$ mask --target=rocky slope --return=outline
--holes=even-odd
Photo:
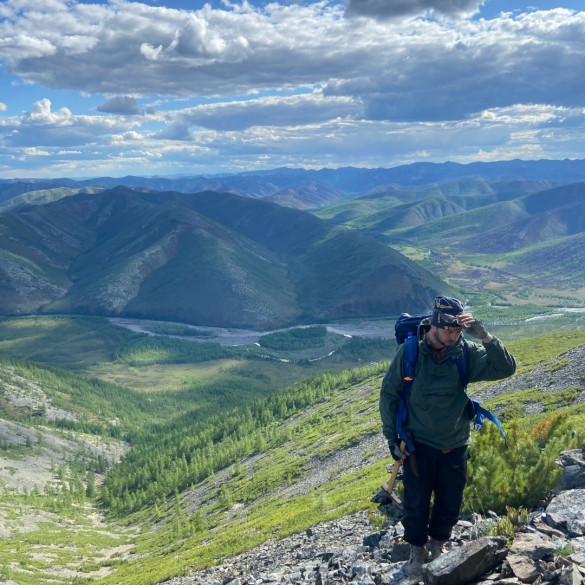
[[[513,541],[483,536],[500,519],[494,514],[483,518],[478,515],[462,517],[448,545],[448,553],[425,568],[425,585],[445,585],[547,583],[585,584],[585,449],[565,453],[559,462],[564,467],[559,488],[547,504],[532,514],[528,523],[519,523]],[[388,518],[384,530],[376,531],[365,512],[316,526],[306,532],[271,541],[209,569],[169,580],[168,585],[337,585],[351,583],[363,585],[395,585],[408,582],[402,572],[409,548],[401,543],[400,509],[382,493],[372,495]],[[580,388],[574,403],[585,403],[585,381],[583,377],[585,346],[572,349],[558,359],[556,368],[546,363],[524,374],[496,383],[474,394],[475,399],[483,400],[529,388],[552,392],[572,387]],[[359,444],[312,463],[315,471],[294,487],[295,492],[305,492],[329,479],[341,467],[352,469],[364,464],[364,453],[375,451],[379,457],[386,457],[384,439],[376,435],[367,438]],[[543,404],[533,403],[526,406],[530,413],[542,412]]]
[[[555,583],[578,585],[585,582],[585,448],[564,453],[559,463],[565,467],[559,489],[548,505],[532,513],[528,522],[519,522],[511,538],[483,536],[499,519],[494,513],[485,518],[477,515],[462,518],[456,526],[443,556],[424,567],[424,584],[429,585],[469,585],[476,583],[496,585],[530,583]],[[406,578],[403,571],[408,555],[408,546],[402,543],[402,527],[398,519],[401,509],[381,493],[376,497],[389,516],[384,530],[373,533],[367,515],[363,513],[319,525],[303,533],[265,543],[260,547],[228,560],[219,566],[168,581],[168,585],[296,585],[302,584],[335,585],[354,583],[361,585],[396,585],[413,581]]]
[[[111,465],[119,459],[129,448],[128,444],[120,440],[42,425],[27,425],[28,419],[42,416],[46,421],[78,421],[81,415],[56,405],[49,397],[41,385],[21,375],[8,363],[0,363],[0,411],[5,415],[9,411],[15,420],[0,419],[0,486],[19,492],[36,488],[44,493],[51,486],[60,485],[58,469],[76,460],[85,464],[97,458],[102,458]],[[0,524],[0,533],[3,528]]]

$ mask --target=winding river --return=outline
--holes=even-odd
[[[204,337],[191,337],[181,336],[181,338],[200,342],[212,342],[227,346],[234,346],[258,343],[261,336],[278,331],[285,331],[296,327],[267,331],[260,331],[249,329],[226,328],[191,325],[183,325],[212,335]],[[395,319],[380,319],[330,324],[324,324],[329,332],[336,333],[350,337],[357,336],[368,338],[393,338]],[[156,335],[147,329],[150,324],[156,324],[161,322],[149,320],[124,318],[109,318],[113,324],[127,328],[133,331],[154,335]],[[585,308],[562,307],[558,309],[558,312],[530,318],[525,320],[525,324],[535,324],[540,321],[551,321],[568,313],[585,313]],[[513,326],[513,324],[491,324],[495,334],[500,326]]]

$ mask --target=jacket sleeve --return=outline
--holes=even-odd
[[[516,363],[514,357],[509,353],[500,340],[494,337],[491,342],[485,344],[471,343],[467,343],[470,348],[470,367],[469,380],[470,382],[499,380],[513,375],[516,369]]]
[[[395,442],[397,437],[396,428],[396,422],[397,410],[402,389],[402,360],[403,346],[400,345],[383,379],[380,395],[379,404],[380,413],[382,421],[383,433],[389,444]]]

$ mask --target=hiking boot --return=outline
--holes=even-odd
[[[415,546],[411,545],[410,550],[410,556],[405,569],[405,575],[414,579],[422,579],[422,566],[427,560],[427,549],[423,546]]]
[[[430,545],[430,555],[429,562],[434,560],[443,554],[445,551],[444,544],[445,546],[445,541],[436,540],[431,537],[429,547]]]

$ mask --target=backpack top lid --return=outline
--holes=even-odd
[[[431,313],[420,316],[412,316],[407,313],[402,313],[397,320],[395,324],[395,336],[398,344],[403,343],[407,337],[417,335],[418,326],[422,320],[431,317]]]

